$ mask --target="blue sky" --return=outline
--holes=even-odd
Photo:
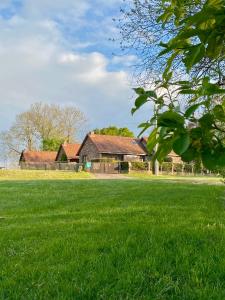
[[[120,56],[120,49],[118,43],[109,41],[110,38],[119,38],[119,33],[112,19],[120,15],[120,6],[124,4],[121,0],[0,0],[0,91],[1,95],[0,100],[0,131],[8,129],[17,114],[27,109],[32,103],[41,101],[47,103],[54,103],[62,105],[73,105],[79,108],[86,114],[88,121],[88,130],[93,128],[111,125],[126,126],[137,132],[137,124],[147,118],[147,113],[140,112],[133,118],[130,113],[134,97],[129,79],[131,75],[130,65],[138,59],[133,55]]]

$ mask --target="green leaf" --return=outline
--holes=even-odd
[[[158,126],[161,127],[161,126],[166,127],[175,128],[179,128],[184,126],[184,117],[177,113],[177,112],[172,111],[168,111],[163,113],[158,117]]]
[[[181,156],[182,160],[185,162],[191,162],[198,158],[199,156],[198,152],[197,151],[194,147],[190,146]]]
[[[199,124],[200,122],[201,127],[208,130],[208,129],[212,129],[212,126],[214,122],[214,118],[212,114],[211,113],[207,113],[204,115],[199,120]]]
[[[204,104],[206,102],[201,102],[197,104],[195,104],[193,105],[188,108],[185,112],[184,116],[187,118],[189,118],[199,107],[200,106]]]
[[[217,105],[213,108],[213,112],[217,120],[224,122],[225,122],[225,113],[222,105]]]
[[[209,148],[204,150],[202,154],[202,161],[205,167],[210,170],[217,170],[217,169],[225,167],[225,148],[213,151],[215,150]]]
[[[166,127],[161,127],[159,134],[159,138],[162,140],[164,138],[168,131],[168,128]]]
[[[191,89],[180,89],[180,92],[178,93],[183,94],[197,94],[198,92],[198,91]]]
[[[158,17],[157,22],[162,22],[163,24],[165,23],[172,17],[173,13],[173,12],[168,9],[163,13],[163,14]]]
[[[157,151],[154,156],[154,159],[156,159],[160,162],[162,162],[165,158],[172,150],[173,138],[167,138],[169,139],[165,139],[159,146]]]
[[[182,134],[174,141],[173,145],[173,149],[176,154],[181,155],[187,150],[191,142],[191,141],[190,137],[188,133],[184,133],[186,134]]]
[[[158,139],[157,134],[158,130],[156,127],[151,133],[149,136],[147,143],[147,147],[149,154],[151,154],[158,141]]]
[[[132,115],[133,114],[143,105],[150,100],[148,100],[148,95],[144,94],[142,95],[140,95],[135,101],[135,106],[131,111]]]
[[[157,96],[155,91],[149,90],[144,93],[150,98],[158,99],[157,98]]]
[[[152,126],[153,125],[149,122],[145,122],[147,123],[143,123],[138,126],[138,128],[142,128],[141,132],[139,133],[138,137],[142,136],[142,135],[146,130]]]
[[[200,43],[200,44],[193,46],[190,48],[188,50],[185,54],[185,59],[184,57],[183,61],[187,69],[188,74],[189,73],[192,67],[197,63],[203,58],[205,53],[205,49],[204,45]]]
[[[169,72],[171,68],[173,62],[176,57],[178,56],[179,52],[180,51],[175,51],[167,60],[167,64],[165,70],[163,74],[163,78],[167,81],[166,82],[172,77],[172,73],[170,72]]]
[[[145,90],[141,87],[136,88],[132,89],[137,93],[135,94],[141,95],[145,94]]]
[[[195,140],[197,140],[201,138],[202,138],[202,133],[203,135],[202,130],[202,128],[198,127],[194,128],[193,127],[190,131],[190,137]]]

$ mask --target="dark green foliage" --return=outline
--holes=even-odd
[[[127,128],[119,128],[115,126],[108,126],[110,127],[99,129],[95,129],[94,132],[95,134],[108,135],[119,136],[130,137],[134,137],[134,133]]]
[[[123,161],[119,163],[121,164],[120,165],[121,171],[125,171],[126,173],[129,169],[129,162]]]
[[[141,180],[109,181],[86,180],[76,181],[54,181],[0,182],[0,245],[0,299],[147,299],[161,299],[165,300],[178,299],[225,299],[225,234],[224,187],[185,183],[171,183]]]
[[[131,162],[131,169],[135,171],[147,171],[148,169],[148,162],[140,162],[142,161],[138,162],[139,161],[135,162]]]
[[[64,141],[61,139],[54,138],[52,139],[47,139],[43,140],[42,150],[45,151],[58,151],[58,150],[60,146]]]
[[[178,0],[171,0],[166,2],[162,0],[161,7],[163,12],[156,22],[164,28],[172,24],[176,30],[174,36],[167,42],[161,42],[160,46],[164,49],[159,53],[159,57],[165,56],[167,63],[160,81],[155,82],[156,89],[151,93],[140,88],[135,90],[138,95],[132,114],[148,101],[153,101],[155,108],[154,117],[142,127],[144,131],[153,125],[155,128],[150,135],[148,145],[149,151],[159,144],[154,158],[161,162],[166,155],[173,149],[186,162],[200,160],[208,170],[217,170],[225,167],[225,45],[225,1],[221,0],[194,1]],[[184,68],[190,79],[177,81],[174,72],[177,62],[184,63]],[[179,107],[177,99],[181,95],[188,95],[188,102],[185,108]],[[173,99],[170,92],[172,88],[177,94]],[[197,77],[196,69],[200,70]],[[162,90],[165,92],[162,97]]]
[[[61,161],[64,162],[68,161],[68,159],[66,155],[64,153],[61,157]]]

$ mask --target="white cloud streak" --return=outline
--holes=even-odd
[[[74,18],[77,23],[87,22],[84,17],[90,7],[90,1],[58,0],[24,0],[24,4],[19,13],[10,19],[0,19],[0,92],[1,96],[0,101],[1,108],[0,113],[0,131],[8,128],[17,113],[27,109],[30,104],[39,101],[64,105],[74,105],[80,108],[87,115],[91,129],[112,124],[134,128],[135,120],[130,115],[132,91],[127,81],[128,75],[122,66],[128,64],[136,58],[128,56],[126,64],[118,58],[111,60],[98,51],[84,52],[86,46],[92,44],[89,40],[80,42],[78,37],[76,45],[65,43],[65,32],[61,31],[55,18]],[[110,71],[109,64],[121,64],[117,71]],[[108,5],[112,5],[119,2],[112,0]],[[102,0],[96,0],[99,4]]]

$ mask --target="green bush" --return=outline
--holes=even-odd
[[[179,173],[177,172],[182,172],[183,168],[183,164],[181,163],[174,163],[174,168],[173,168],[175,173],[176,172]]]
[[[172,160],[172,157],[166,157],[164,160],[164,162],[170,162],[171,164]]]
[[[102,163],[100,162],[105,163],[114,163],[119,162],[119,161],[113,158],[98,158],[90,160],[93,162],[99,162]]]
[[[172,172],[172,163],[170,162],[163,162],[161,166],[161,170],[164,172],[168,172],[168,173]]]
[[[192,172],[193,167],[192,164],[185,163],[184,166],[184,172],[188,173],[192,173]]]
[[[141,162],[137,161],[139,162],[131,162],[131,169],[137,171],[147,171],[148,169],[148,162]]]
[[[195,162],[194,160],[194,173],[201,173],[202,171],[202,164],[200,160],[196,160]]]
[[[120,162],[120,167],[121,171],[128,171],[129,169],[129,162],[123,161],[124,162]]]

